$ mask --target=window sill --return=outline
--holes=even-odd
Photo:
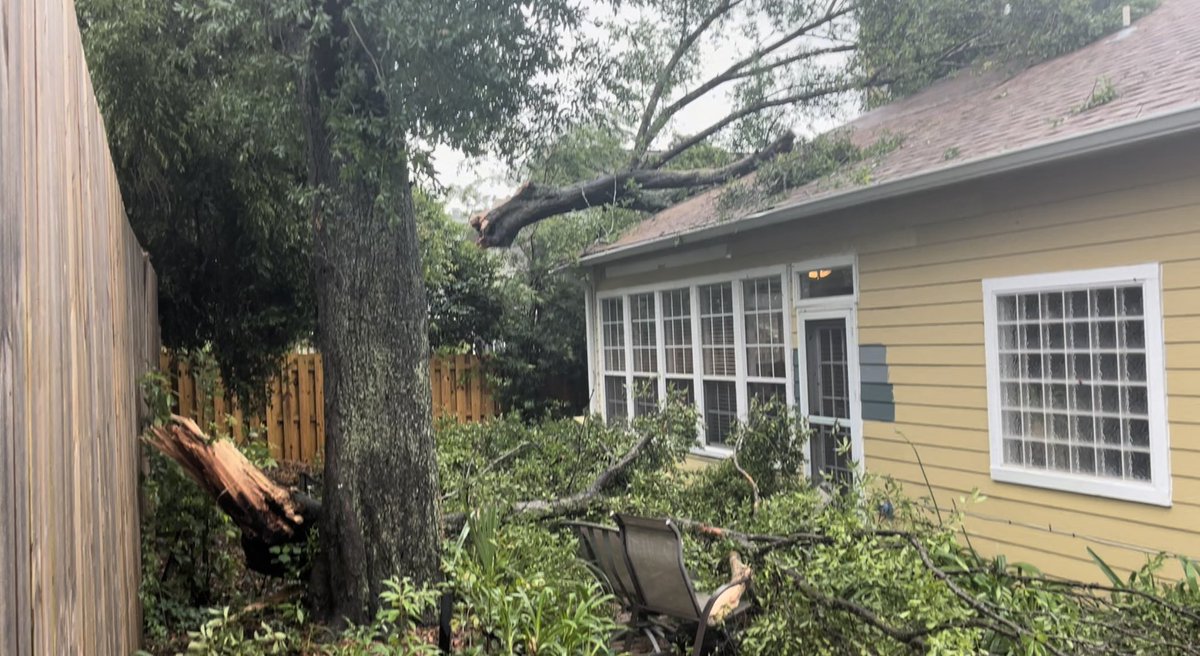
[[[697,446],[690,449],[690,454],[697,457],[713,460],[723,460],[732,456],[733,450],[728,448],[712,446]]]
[[[992,466],[991,471],[991,480],[998,482],[1015,484],[1083,495],[1108,498],[1120,501],[1167,507],[1172,507],[1171,491],[1169,481],[1165,485],[1158,482],[1137,483],[1124,481],[1106,480],[1085,476],[1062,473],[1053,473],[1006,466]]]

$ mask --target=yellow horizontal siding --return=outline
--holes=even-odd
[[[989,553],[1002,553],[1069,577],[1096,578],[1100,574],[1085,550],[1089,545],[1116,567],[1133,568],[1145,562],[1145,550],[1162,550],[1200,556],[1200,421],[1200,184],[1200,171],[1189,178],[957,220],[890,227],[890,234],[905,234],[895,245],[884,244],[885,232],[862,239],[858,250],[861,273],[859,309],[860,343],[884,345],[896,408],[896,423],[865,422],[866,470],[897,477],[911,494],[927,496],[926,476],[943,506],[978,488],[990,499],[968,510],[967,528],[975,547]],[[1165,355],[1170,430],[1173,507],[1165,508],[991,481],[986,391],[982,285],[984,278],[1144,263],[1162,262]],[[925,467],[916,465],[915,446]]]
[[[916,445],[940,502],[946,503],[978,487],[991,498],[970,511],[967,522],[973,544],[987,553],[1002,553],[1061,575],[1095,579],[1100,575],[1083,547],[1091,546],[1118,568],[1136,567],[1146,558],[1141,550],[1107,545],[1108,541],[1200,556],[1200,386],[1200,158],[1200,138],[1187,137],[1052,169],[1031,170],[724,237],[729,258],[610,279],[599,270],[597,288],[606,289],[856,253],[859,265],[858,342],[886,347],[887,376],[895,402],[895,422],[864,421],[865,465],[870,472],[894,475],[913,495],[926,495],[924,478],[909,443]],[[987,278],[1147,263],[1162,263],[1165,354],[1174,506],[1167,508],[991,481],[989,463],[982,283]],[[699,245],[676,249],[684,254]]]
[[[1133,264],[1169,260],[1188,260],[1196,256],[1196,244],[1200,242],[1200,224],[1193,208],[1191,217],[1197,229],[1187,232],[1150,236],[1098,243],[1088,243],[1081,237],[1081,245],[1061,245],[1053,247],[1043,244],[1030,251],[1015,251],[1009,254],[927,264],[910,268],[863,272],[860,283],[864,290],[881,289],[894,289],[901,293],[907,287],[1017,275],[1024,273],[1041,273]],[[1080,235],[1091,233],[1091,229],[1084,225],[1079,228]]]

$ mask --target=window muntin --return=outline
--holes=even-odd
[[[993,478],[1151,503],[1170,504],[1170,494],[1162,361],[1161,308],[1157,265],[1149,265],[985,281],[986,326],[989,343],[989,414],[991,418]]]
[[[786,377],[784,327],[784,305],[781,279],[777,275],[743,281],[745,347],[748,377],[782,379]]]
[[[609,298],[600,300],[602,337],[604,368],[606,372],[621,372],[625,370],[625,343],[624,320],[624,307],[622,298]]]
[[[607,412],[611,394],[624,392],[625,405],[613,410],[635,416],[655,411],[666,396],[677,395],[696,405],[702,419],[703,444],[722,448],[735,423],[746,416],[755,400],[781,399],[790,404],[788,374],[791,364],[787,354],[787,321],[785,280],[782,269],[776,274],[697,283],[645,292],[639,291],[599,299],[604,374],[623,374],[626,385],[619,389],[605,381]],[[615,351],[626,353],[623,360]],[[754,366],[746,361],[754,356]]]
[[[691,299],[690,288],[663,291],[660,296],[663,319],[663,335],[665,359],[665,374],[670,375],[692,375],[693,369]]]
[[[624,421],[628,417],[627,396],[627,382],[624,376],[610,376],[604,376],[605,392],[605,417],[609,424],[613,424]]]
[[[705,376],[719,376],[732,377],[736,375],[735,316],[733,302],[733,288],[731,282],[699,286],[701,333],[701,342],[703,357],[703,372]]]
[[[647,293],[630,296],[630,309],[632,330],[631,335],[633,362],[633,371],[637,373],[656,373],[658,369],[657,364],[657,329],[654,294]]]
[[[711,445],[726,446],[726,440],[731,433],[738,419],[736,383],[732,381],[714,380],[704,380],[704,417],[707,443]]]

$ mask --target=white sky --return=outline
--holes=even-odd
[[[439,182],[447,188],[447,209],[454,218],[465,221],[470,214],[492,207],[500,200],[510,195],[521,181],[510,179],[505,166],[495,157],[467,158],[457,151],[442,146],[435,149],[432,159]],[[675,133],[684,134],[697,132],[723,117],[730,110],[730,103],[720,88],[691,103],[672,120],[671,128]],[[740,51],[734,43],[725,42],[717,46],[701,42],[701,79],[705,79],[725,69]],[[848,107],[841,116],[833,117],[827,115],[817,116],[791,128],[801,134],[814,134],[826,131],[854,117],[857,110]],[[632,11],[625,7],[614,17],[618,20],[633,18]],[[599,29],[589,23],[583,28],[596,36],[600,35]]]

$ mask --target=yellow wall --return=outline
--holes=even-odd
[[[917,446],[942,507],[978,487],[989,499],[969,509],[968,526],[975,548],[1033,564],[1060,575],[1090,579],[1100,576],[1084,547],[1090,546],[1115,567],[1132,568],[1144,562],[1147,552],[1160,550],[1200,557],[1200,157],[1200,138],[1188,137],[1061,166],[1030,170],[980,182],[726,238],[732,256],[724,260],[614,278],[597,269],[596,286],[602,290],[855,252],[860,266],[859,343],[884,345],[896,403],[896,422],[865,422],[866,469],[905,481],[914,495],[926,494],[920,471],[901,433]],[[1161,262],[1173,504],[1166,508],[990,481],[981,279],[992,277],[1147,263]],[[1178,576],[1178,564],[1170,563],[1165,573]]]

